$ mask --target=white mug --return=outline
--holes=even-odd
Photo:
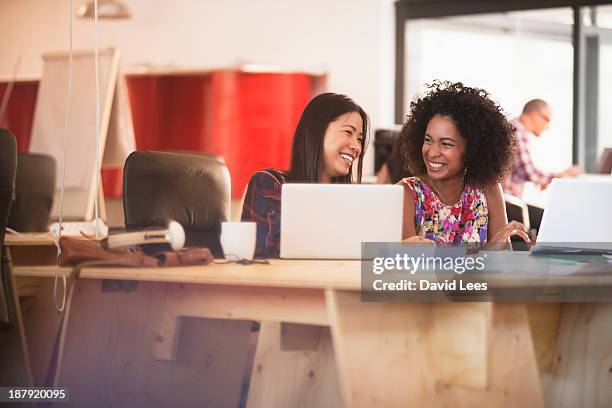
[[[223,222],[221,226],[221,235],[220,240],[223,250],[225,258],[229,260],[240,260],[244,259],[248,260],[252,260],[254,255],[256,243],[256,222]]]

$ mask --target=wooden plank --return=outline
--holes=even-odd
[[[13,266],[39,265],[57,265],[57,248],[54,246],[14,246],[10,248],[12,254]]]
[[[86,279],[76,279],[64,338],[60,347],[61,364],[54,382],[71,389],[70,406],[186,406],[237,407],[239,401],[247,354],[251,322],[182,318],[182,331],[176,361],[156,361],[152,354],[162,309],[161,301],[166,291],[165,283],[140,283],[135,287],[130,285],[113,287],[108,286],[102,291],[102,281]]]
[[[448,384],[445,373],[439,371],[439,364],[449,356],[440,355],[439,346],[431,339],[443,333],[436,328],[432,303],[392,302],[362,302],[358,293],[328,290],[327,297],[332,332],[344,404],[348,407],[404,407],[408,401],[415,406],[450,406],[463,407],[486,406],[506,407],[520,406],[539,407],[544,406],[524,305],[494,304],[488,368],[488,383],[486,388],[467,387],[460,384]],[[475,312],[468,307],[459,305],[453,314],[451,309],[443,311],[460,320],[467,319]],[[454,333],[449,332],[445,342],[451,343],[458,339],[468,339],[472,335],[460,333],[472,329],[468,327],[457,327]],[[465,364],[465,372],[470,375],[474,373],[472,364]],[[482,356],[482,350],[475,353],[477,360]]]
[[[326,293],[335,353],[343,399],[344,407],[393,407],[404,406],[408,400],[416,406],[432,406],[431,398],[424,398],[433,395],[435,390],[434,367],[427,336],[423,329],[431,318],[431,313],[427,305],[420,303],[361,303],[359,293],[337,292],[329,289]]]
[[[33,380],[23,321],[18,295],[15,289],[17,287],[10,265],[10,253],[7,251],[8,262],[0,265],[0,279],[3,283],[2,288],[7,296],[8,308],[10,323],[9,327],[3,327],[0,331],[0,369],[0,386],[33,386]]]
[[[279,323],[262,322],[251,379],[247,407],[252,408],[281,408],[288,407],[305,408],[309,407],[316,408],[324,407],[331,408],[342,406],[329,328],[320,328],[320,335],[317,349],[310,351],[281,351],[281,328]]]
[[[482,389],[487,386],[488,376],[488,363],[492,314],[492,303],[479,302],[449,303],[435,303],[431,305],[432,325],[431,339],[435,365],[439,381],[445,385],[458,385]]]
[[[63,288],[63,280],[59,278],[57,284],[56,299],[53,295],[54,283],[54,278],[33,278],[39,280],[35,296],[21,299],[22,312],[33,376],[34,386],[51,385],[46,383],[50,370],[54,365],[54,355],[56,344],[59,338],[63,315],[55,306],[61,304],[64,293],[72,284],[72,278],[66,281],[67,288]]]
[[[80,273],[80,278],[109,279],[186,283],[196,283],[259,286],[286,287],[321,289],[328,287],[361,290],[361,261],[347,261],[285,260],[271,259],[268,264],[237,265],[236,263],[218,263],[201,266],[178,267],[168,268],[83,268]]]
[[[259,263],[248,265],[239,265],[235,263],[217,263],[200,266],[165,268],[134,268],[110,267],[82,268],[79,277],[97,279],[110,279],[167,282],[280,287],[323,289],[361,290],[361,261],[355,260],[346,261],[332,260],[298,260],[270,259],[269,264]],[[580,273],[578,266],[577,273],[572,275],[539,275],[499,273],[487,275],[490,288],[529,288],[554,285],[560,287],[571,287],[612,286],[612,274],[601,273],[597,274]]]
[[[612,329],[612,303],[565,303],[562,308],[560,324],[553,369],[546,390],[546,398],[547,406],[563,408],[568,407],[612,407]]]
[[[55,242],[53,236],[48,232],[41,232],[39,233],[35,233],[13,234],[7,233],[5,236],[5,240],[4,245],[9,247],[26,246],[55,246]]]
[[[552,372],[555,352],[555,348],[561,311],[561,303],[550,302],[552,303],[532,303],[526,305],[528,316],[530,329],[533,340],[533,345],[538,367],[540,373],[548,372]]]
[[[16,286],[16,290],[19,297],[34,297],[38,294],[39,281],[39,277],[15,277]]]
[[[14,266],[13,271],[14,275],[19,278],[26,277],[62,277],[69,278],[74,277],[75,273],[74,268],[70,267],[46,266]]]
[[[216,285],[168,284],[158,300],[161,308],[159,324],[156,330],[154,353],[156,359],[172,361],[175,357],[176,347],[177,317],[184,316],[229,319],[257,320],[295,322],[318,325],[324,325],[328,324],[323,292],[310,289],[290,289],[255,287],[244,287]]]

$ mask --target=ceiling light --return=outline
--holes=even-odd
[[[98,0],[98,19],[126,19],[131,17],[131,11],[121,0]],[[89,0],[81,4],[77,10],[77,17],[86,19],[89,18],[94,19],[94,9],[95,5],[93,0]]]

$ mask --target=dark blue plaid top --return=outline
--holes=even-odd
[[[282,172],[272,169],[267,169],[257,172],[252,176],[248,184],[243,205],[241,221],[252,221],[257,223],[257,236],[255,256],[269,258],[279,257],[280,252],[281,214],[281,193],[282,185],[285,181],[285,176]]]

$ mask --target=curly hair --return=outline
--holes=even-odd
[[[455,83],[437,80],[427,85],[428,90],[421,96],[414,99],[410,105],[410,112],[400,134],[402,142],[401,151],[406,167],[418,176],[428,173],[422,155],[422,147],[427,126],[433,116],[438,115],[450,118],[466,142],[466,148],[464,158],[466,170],[464,180],[466,184],[486,186],[499,182],[510,168],[515,146],[514,134],[516,129],[507,119],[501,107],[489,98],[489,93],[481,89],[468,87],[459,82]]]

